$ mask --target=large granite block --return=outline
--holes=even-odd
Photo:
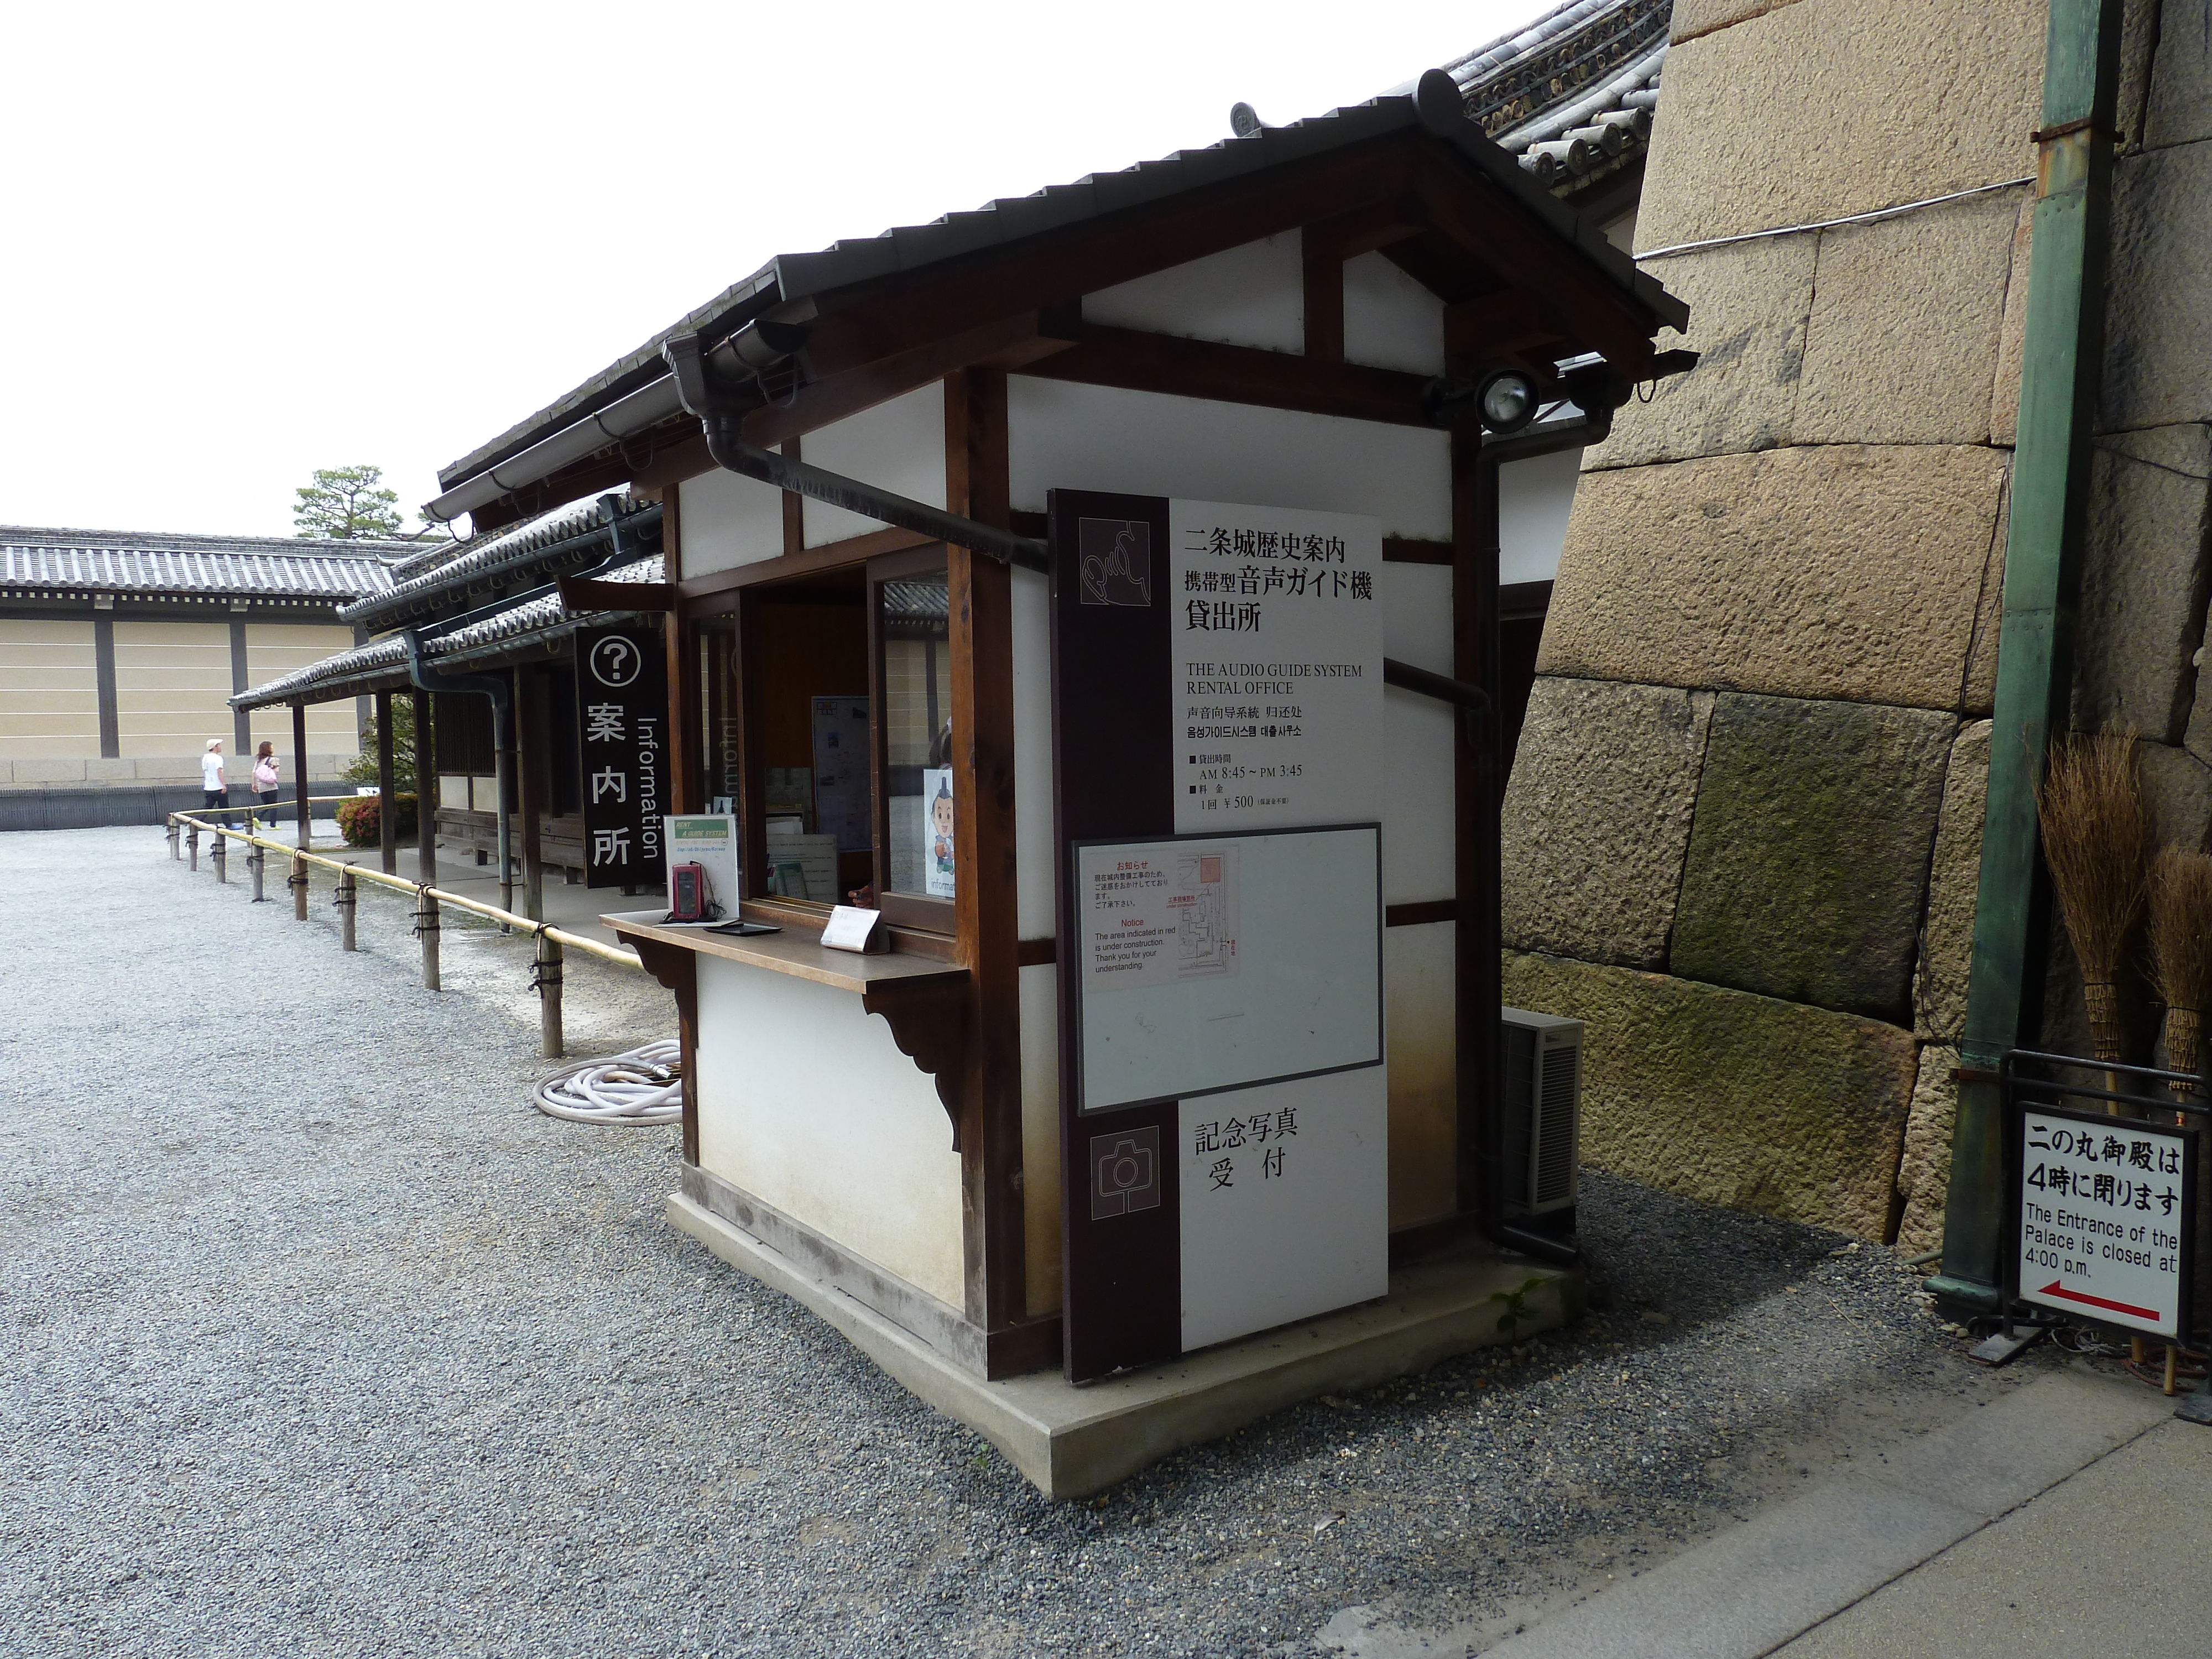
[[[1957,1085],[1950,1075],[1960,1062],[1955,1047],[1929,1044],[1920,1051],[1897,1181],[1899,1217],[1894,1243],[1899,1253],[1909,1257],[1941,1249],[1957,1107]]]
[[[1542,956],[1507,952],[1503,967],[1507,1004],[1585,1021],[1582,1159],[1589,1164],[1698,1200],[1825,1226],[1878,1242],[1886,1237],[1916,1064],[1911,1034],[1885,1024],[1674,978]]]
[[[2138,747],[2139,775],[2154,845],[2175,845],[2188,848],[2206,848],[2212,828],[2212,769],[2185,749],[2146,742]]]
[[[1989,417],[1990,442],[2010,447],[2017,441],[2020,386],[2024,354],[2027,309],[2033,246],[2033,202],[2032,196],[2019,204],[2012,245]]]
[[[1503,808],[1503,939],[1508,945],[1628,966],[1664,966],[1713,699],[1711,694],[1595,681],[1539,678],[1534,689]]]
[[[2207,534],[2212,525],[2212,429],[2193,423],[2100,436],[2092,458],[2093,495],[2076,621],[2073,720],[2081,729],[2133,728],[2154,742],[2179,743],[2186,728],[2197,678],[2191,660],[2201,640],[2204,620]]]
[[[2100,428],[2110,432],[2212,419],[2212,216],[2203,207],[2212,198],[2212,143],[2196,143],[2121,157],[2114,168],[2108,311]]]
[[[1670,39],[1675,45],[1765,14],[1795,3],[1798,0],[1675,0],[1670,17]]]
[[[1791,427],[1793,442],[1810,443],[1978,444],[1987,441],[2007,289],[2024,189],[1968,199],[1867,225],[1830,230],[1821,234],[1801,384]]]
[[[2212,138],[2212,6],[2166,2],[2156,7],[2154,50],[2148,53],[2150,81],[2147,106],[2122,101],[2123,119],[2130,127],[2138,125],[2133,115],[2138,107],[2144,108],[2142,142],[2153,147],[2169,147]],[[2130,0],[2129,21],[2134,25],[2136,13],[2150,9],[2149,0]],[[2123,79],[2123,94],[2132,90]],[[2130,64],[2124,58],[2124,77]]]
[[[1680,976],[1903,1024],[1909,1024],[1917,933],[1947,762],[1958,722],[1948,714],[1869,705],[1723,695],[1716,700],[1675,926],[1670,967]]]
[[[1991,722],[1978,720],[1962,726],[1951,746],[1934,847],[1914,997],[1914,1030],[1923,1041],[1956,1042],[1963,1033],[1969,981],[1990,762]]]
[[[1632,399],[1618,411],[1608,440],[1584,452],[1586,470],[1778,447],[1793,442],[1790,428],[1813,296],[1817,237],[1775,238],[1655,261],[1647,267],[1691,307],[1689,331],[1662,331],[1656,342],[1662,350],[1687,344],[1702,353],[1695,371],[1656,382],[1648,404]]]
[[[1835,447],[1795,448],[1583,474],[1578,484],[1537,666],[1541,673],[1950,709],[1958,707],[1996,530],[2006,462],[2002,453],[1977,446]]]
[[[1638,227],[1639,249],[1834,218],[2035,173],[2037,159],[2029,135],[2039,121],[2046,0],[1801,0],[1677,45],[1667,57],[1662,115],[1655,127]]]

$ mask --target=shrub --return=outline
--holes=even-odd
[[[339,832],[348,845],[358,848],[379,847],[381,840],[380,797],[359,795],[340,803],[334,812]],[[416,796],[404,793],[393,796],[398,810],[398,839],[405,842],[417,835]]]

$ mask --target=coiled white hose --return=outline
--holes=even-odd
[[[681,1109],[680,1042],[666,1038],[609,1058],[580,1062],[561,1068],[540,1081],[532,1094],[533,1103],[544,1113],[567,1121],[625,1126],[666,1124],[678,1120]]]

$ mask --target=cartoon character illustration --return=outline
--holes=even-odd
[[[954,804],[947,780],[939,779],[938,793],[930,804],[933,830],[932,853],[937,873],[949,878],[954,871]]]

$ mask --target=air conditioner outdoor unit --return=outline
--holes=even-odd
[[[1504,1006],[1501,1011],[1501,1036],[1504,1056],[1504,1205],[1510,1216],[1534,1216],[1571,1209],[1577,1204],[1582,1022]]]

